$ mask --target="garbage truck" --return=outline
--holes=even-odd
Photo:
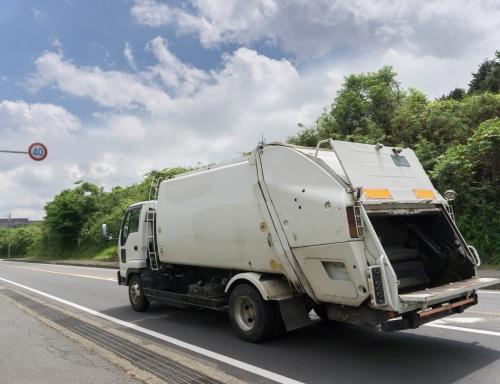
[[[456,225],[450,201],[456,196],[452,190],[441,194],[435,189],[412,149],[329,140],[321,140],[315,149],[277,143],[261,144],[244,159],[225,164],[199,169],[156,183],[149,200],[130,205],[126,211],[118,240],[120,268],[117,274],[118,284],[127,286],[131,307],[137,311],[147,311],[150,302],[160,302],[179,307],[195,307],[228,312],[232,328],[243,340],[255,342],[317,322],[314,312],[323,320],[375,327],[385,331],[412,329],[431,321],[463,311],[478,302],[477,289],[499,283],[498,279],[478,277],[476,268],[481,264],[477,251],[464,240]],[[104,223],[103,234],[109,236]]]

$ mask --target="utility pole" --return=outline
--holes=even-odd
[[[11,214],[10,212],[7,216],[8,220],[8,258],[12,257],[11,256]]]
[[[46,146],[42,143],[36,142],[29,146],[27,151],[12,150],[0,149],[0,153],[19,154],[28,154],[31,159],[35,161],[40,161],[44,160],[47,156],[48,151]],[[4,217],[8,217],[8,258],[12,257],[11,256],[11,215],[10,213]]]

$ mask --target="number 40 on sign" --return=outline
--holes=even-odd
[[[30,158],[36,161],[41,161],[45,159],[47,155],[48,152],[46,147],[44,144],[40,143],[37,142],[30,145],[28,150],[28,154]]]

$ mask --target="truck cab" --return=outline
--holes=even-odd
[[[119,273],[119,281],[121,284],[128,285],[128,280],[132,274],[136,274],[148,267],[148,247],[151,249],[152,245],[153,222],[147,220],[147,213],[155,210],[156,201],[142,201],[129,206],[125,212],[118,239],[118,250],[120,270]]]

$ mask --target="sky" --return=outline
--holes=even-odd
[[[345,75],[376,70],[384,65],[392,65],[403,88],[415,87],[426,93],[430,99],[441,96],[456,87],[466,87],[479,63],[500,48],[500,1],[476,0],[409,1],[263,0],[197,0],[175,1],[145,0],[0,0],[0,150],[26,150],[31,143],[40,141],[48,146],[48,158],[36,163],[25,155],[0,153],[0,216],[43,218],[45,204],[64,188],[70,188],[79,180],[91,181],[108,190],[115,186],[136,183],[150,170],[176,166],[189,166],[230,160],[254,148],[263,136],[267,142],[284,141],[299,130],[298,123],[308,126],[332,103]]]

